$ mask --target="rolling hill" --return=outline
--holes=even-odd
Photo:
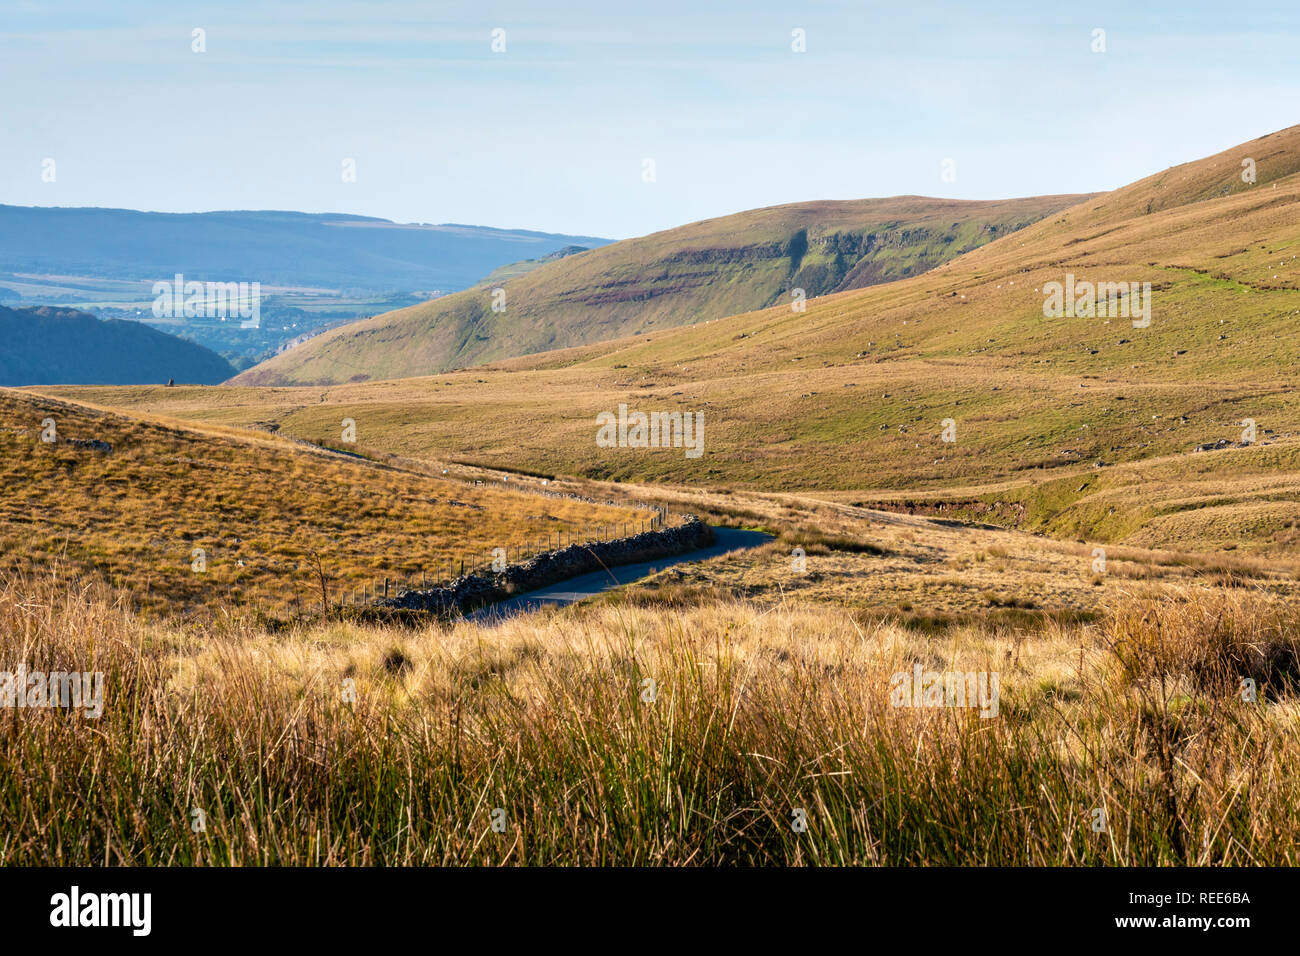
[[[429,374],[501,358],[674,327],[791,301],[794,288],[809,298],[912,276],[1078,202],[1080,196],[1054,196],[994,202],[970,202],[909,197],[862,201],[796,203],[716,218],[537,264],[521,264],[472,289],[335,329],[242,373],[239,384],[317,384]]]
[[[277,420],[287,432],[308,433],[343,412],[372,423],[385,447],[412,456],[449,455],[479,463],[603,479],[794,491],[866,506],[965,517],[1076,538],[1166,548],[1293,552],[1300,544],[1300,387],[1294,379],[1300,324],[1300,127],[1292,127],[1084,201],[916,277],[820,297],[796,314],[788,305],[427,378],[305,389],[249,388],[207,394],[188,389],[60,390],[68,394],[212,421]],[[694,459],[673,448],[603,448],[596,443],[596,416],[622,403],[634,409],[703,412],[706,451]],[[1047,282],[1151,283],[1151,322],[1139,329],[1125,316],[1045,317]],[[1241,181],[1242,159],[1256,160],[1256,182]]]
[[[217,384],[235,373],[229,362],[207,348],[132,321],[114,320],[103,321],[79,311],[42,308],[16,309],[0,306],[0,339],[5,345],[0,351],[0,385],[165,383],[170,379],[189,384]]]

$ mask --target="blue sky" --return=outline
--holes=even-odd
[[[997,2],[722,2],[533,0],[529,2],[184,2],[77,0],[51,3],[0,1],[0,202],[27,205],[96,205],[171,211],[266,208],[357,213],[413,222],[459,222],[623,238],[748,208],[800,200],[913,194],[989,198],[1109,189],[1300,121],[1300,12],[1292,4]],[[206,53],[191,51],[193,29],[206,31]],[[505,29],[506,52],[490,50],[494,28]],[[1091,52],[1095,28],[1106,30],[1106,52]],[[795,28],[806,31],[806,53],[791,50]],[[345,158],[356,161],[356,182],[341,181]],[[41,181],[45,158],[55,159],[55,182]],[[945,158],[955,161],[955,181],[940,176]],[[643,182],[644,160],[654,160],[655,182]]]

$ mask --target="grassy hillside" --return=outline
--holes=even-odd
[[[512,492],[403,470],[307,447],[278,437],[230,430],[196,431],[171,422],[138,420],[10,390],[0,392],[0,572],[31,574],[59,564],[67,575],[98,577],[128,595],[136,606],[171,615],[221,607],[232,613],[255,611],[284,617],[321,600],[317,558],[326,577],[330,602],[389,577],[394,584],[448,577],[452,564],[490,562],[492,548],[506,548],[511,557],[560,531],[582,531],[601,522],[640,521],[645,515],[631,510]],[[53,419],[55,443],[41,440],[47,419]],[[204,551],[203,570],[194,570],[195,548]]]
[[[802,315],[785,306],[429,378],[313,389],[238,389],[221,394],[145,388],[67,393],[214,421],[278,420],[290,432],[310,432],[343,410],[375,422],[385,447],[413,456],[442,456],[605,479],[802,491],[842,500],[913,509],[922,497],[965,516],[1082,538],[1176,548],[1295,549],[1300,481],[1300,388],[1295,381],[1295,344],[1300,316],[1300,126],[1164,172],[1061,212],[918,277],[816,299]],[[621,404],[646,410],[703,411],[706,424],[706,454],[690,459],[678,449],[600,448],[596,443],[596,416]],[[1152,321],[1145,329],[1122,317],[1044,318],[1044,285],[1070,273],[1082,281],[1152,283]],[[1241,158],[1257,159],[1257,182],[1240,183]],[[1242,445],[1245,419],[1256,422],[1256,443]],[[947,418],[955,426],[955,442],[942,441]]]
[[[0,385],[15,386],[45,384],[131,384],[151,382],[163,384],[170,380],[196,384],[217,384],[235,373],[228,361],[207,348],[132,321],[98,319],[82,312],[45,308],[0,308]]]
[[[914,275],[1077,202],[1081,197],[1056,196],[993,202],[969,202],[908,197],[890,199],[789,204],[704,221],[566,257],[525,271],[509,269],[471,290],[334,330],[239,375],[238,384],[314,384],[421,375],[495,359],[677,326],[790,301],[796,287],[810,298]],[[504,289],[504,311],[493,312],[493,291]]]

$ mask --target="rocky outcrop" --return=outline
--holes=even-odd
[[[66,439],[66,444],[81,450],[86,450],[102,452],[111,452],[112,448],[111,444],[100,440],[86,439],[74,439]]]
[[[711,544],[714,536],[711,527],[692,514],[684,523],[660,530],[646,532],[606,542],[591,541],[544,553],[519,564],[508,565],[500,572],[486,574],[474,573],[463,575],[441,587],[405,590],[394,598],[378,599],[375,606],[399,609],[431,611],[448,615],[466,612],[501,600],[604,568],[635,563],[691,551]]]

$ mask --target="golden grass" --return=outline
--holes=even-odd
[[[1193,589],[1157,602],[1123,599],[1101,625],[1048,622],[1036,628],[970,625],[933,638],[885,621],[861,623],[839,610],[704,600],[675,607],[602,605],[520,617],[488,630],[465,622],[413,632],[330,624],[270,635],[242,622],[183,629],[143,623],[100,590],[49,577],[6,580],[0,590],[0,666],[97,670],[106,674],[105,711],[98,721],[58,711],[0,709],[7,783],[0,791],[1,864],[1115,864],[1296,864],[1294,834],[1300,800],[1290,782],[1300,752],[1294,679],[1300,618],[1256,597]],[[950,707],[916,709],[891,705],[890,677],[913,667],[1000,673],[998,717]],[[1243,667],[1259,680],[1257,700],[1244,702],[1234,678]],[[1105,831],[1091,829],[1096,809],[1105,810]]]

